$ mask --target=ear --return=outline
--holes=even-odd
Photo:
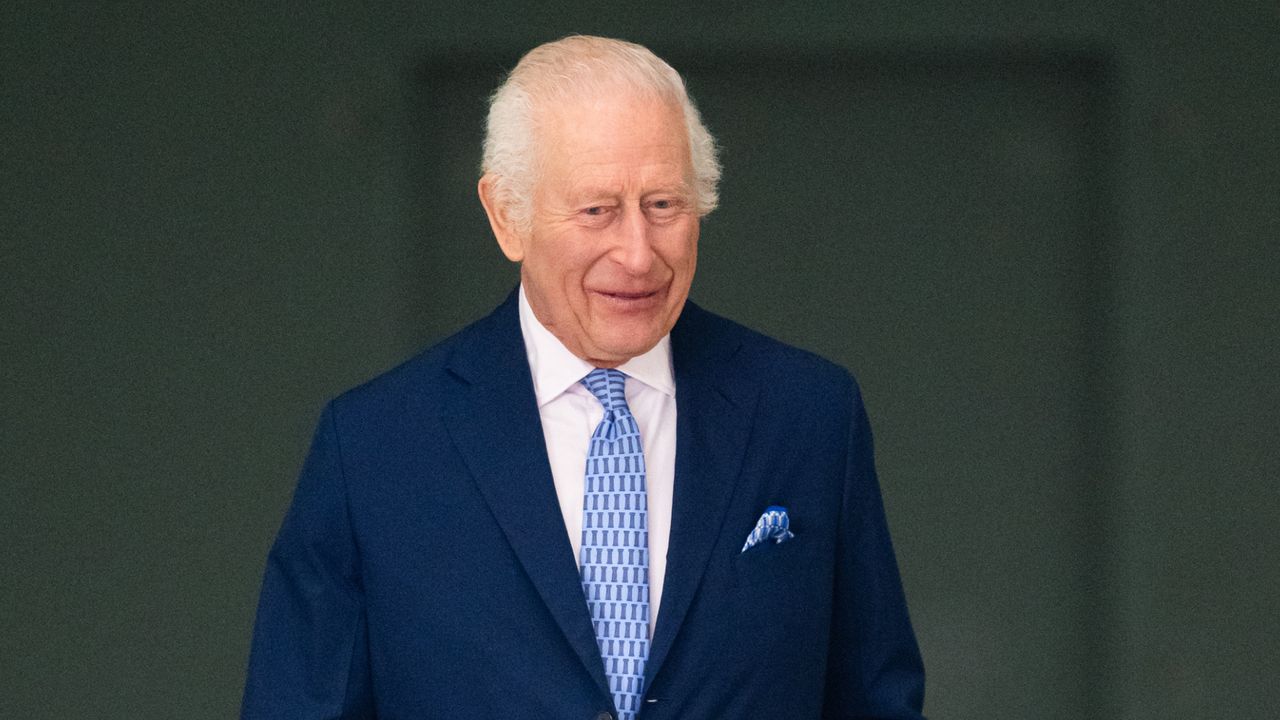
[[[485,174],[478,182],[478,193],[489,220],[494,235],[504,255],[513,262],[520,262],[524,255],[524,236],[511,219],[509,203],[496,192],[496,178],[490,174]]]

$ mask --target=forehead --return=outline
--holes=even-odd
[[[687,133],[681,106],[644,95],[623,94],[616,96],[582,99],[561,104],[542,112],[535,140],[539,159],[544,171],[575,176],[588,175],[611,168],[645,168],[674,170],[681,175],[688,174],[690,159]]]

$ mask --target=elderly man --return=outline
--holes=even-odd
[[[904,601],[873,466],[871,436],[856,386],[846,372],[822,359],[761,336],[686,302],[695,269],[700,218],[714,208],[719,171],[713,143],[676,72],[642,46],[601,38],[571,37],[533,49],[492,97],[479,194],[503,254],[520,265],[521,286],[491,315],[384,375],[335,399],[324,411],[293,501],[267,562],[243,708],[244,718],[516,718],[559,719],[920,718],[924,676]]]

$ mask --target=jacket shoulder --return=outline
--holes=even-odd
[[[505,303],[493,313],[476,321],[443,340],[424,348],[398,365],[336,396],[329,402],[336,415],[347,418],[349,424],[361,423],[374,428],[381,422],[392,422],[438,406],[444,398],[461,381],[454,373],[456,368],[467,364],[465,359],[484,351],[511,352],[513,348],[522,348],[517,322]]]
[[[847,398],[851,392],[857,394],[857,383],[852,374],[845,368],[813,352],[785,343],[739,323],[690,303],[681,318],[682,334],[687,338],[697,338],[697,342],[725,351],[725,362],[737,373],[763,387],[777,389],[793,397],[829,397],[834,393]]]
[[[395,366],[341,393],[332,399],[331,404],[347,412],[362,408],[384,405],[395,400],[430,391],[433,386],[438,384],[444,375],[446,362],[451,353],[450,349],[457,343],[458,334],[425,348]]]

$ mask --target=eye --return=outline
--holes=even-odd
[[[600,204],[580,206],[576,212],[577,222],[585,227],[604,227],[612,223],[617,213],[617,207],[611,204]]]
[[[650,218],[656,220],[669,220],[679,215],[682,210],[682,204],[678,198],[666,197],[656,198],[648,202],[645,209]]]

